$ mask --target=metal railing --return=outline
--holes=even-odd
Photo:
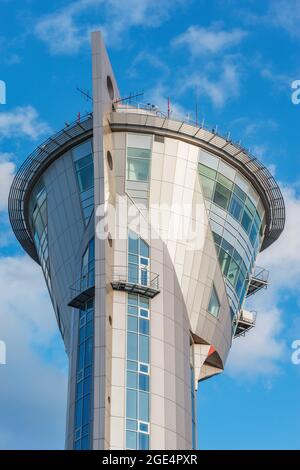
[[[81,277],[71,286],[71,292],[73,297],[95,286],[95,262],[93,261],[88,264],[86,271],[82,273]]]
[[[255,266],[254,271],[250,276],[250,280],[253,279],[258,280],[265,283],[266,284],[268,283],[269,273],[269,271],[264,268],[257,266]]]
[[[138,286],[141,288],[149,289],[159,291],[159,274],[152,272],[146,268],[141,266],[136,266],[136,268],[132,269],[125,266],[114,266],[112,270],[111,282],[114,284],[117,283],[125,283],[132,286]]]
[[[268,285],[269,271],[264,268],[257,266],[255,266],[253,273],[249,275],[249,282],[247,294],[248,297],[254,294],[260,290],[267,287]]]
[[[238,318],[236,322],[236,328],[234,336],[236,337],[246,335],[244,334],[255,326],[257,316],[257,312],[255,311],[250,311],[242,309]]]

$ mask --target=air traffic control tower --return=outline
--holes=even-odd
[[[244,334],[255,325],[256,314],[244,309],[245,299],[268,285],[268,273],[255,265],[257,254],[275,242],[284,228],[285,212],[282,194],[274,178],[261,163],[238,144],[212,130],[164,114],[155,107],[121,100],[116,80],[100,32],[92,35],[93,89],[93,113],[66,127],[37,147],[20,168],[12,184],[9,199],[9,216],[15,235],[25,250],[42,268],[69,360],[69,376],[66,443],[66,449],[191,449],[196,447],[196,391],[202,381],[222,372],[234,338]]]

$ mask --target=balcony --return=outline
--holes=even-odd
[[[247,331],[248,331],[255,326],[256,320],[257,312],[253,311],[242,310],[239,317],[237,321],[236,330],[234,336],[235,338],[239,336],[244,336]]]
[[[254,294],[260,290],[266,288],[268,284],[268,279],[269,273],[266,269],[256,266],[253,273],[250,275],[249,280],[249,284],[247,293],[247,297],[248,297]]]
[[[71,300],[68,304],[68,306],[76,308],[84,308],[87,301],[94,297],[95,283],[95,274],[94,261],[88,268],[87,272],[82,275],[74,284],[71,288]]]
[[[159,275],[155,273],[151,273],[149,270],[144,267],[137,267],[133,270],[128,270],[127,266],[116,266],[113,268],[111,284],[113,289],[130,293],[139,294],[151,298],[153,298],[160,292],[159,287]]]

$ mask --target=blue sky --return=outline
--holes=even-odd
[[[0,334],[7,346],[7,366],[0,365],[0,449],[63,448],[64,440],[67,362],[40,270],[22,251],[15,241],[8,224],[6,205],[9,186],[16,168],[37,145],[66,122],[75,120],[78,112],[90,111],[90,107],[75,90],[78,86],[91,91],[91,65],[89,34],[95,28],[103,31],[122,95],[144,90],[143,101],[158,104],[164,111],[170,95],[172,112],[193,118],[196,102],[200,119],[239,140],[267,165],[281,184],[287,207],[287,221],[285,233],[275,245],[261,255],[257,262],[270,270],[270,287],[253,298],[250,307],[258,311],[257,327],[245,337],[235,340],[225,374],[200,384],[198,394],[198,436],[200,449],[269,448],[300,448],[300,367],[291,362],[291,343],[300,338],[300,178],[299,139],[300,105],[293,105],[291,98],[291,82],[300,78],[300,0],[271,1],[199,0],[75,0],[71,1],[0,0],[0,78],[7,84],[7,104],[0,106]]]

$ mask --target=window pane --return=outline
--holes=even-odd
[[[208,311],[213,315],[217,317],[219,312],[220,306],[219,300],[214,286],[213,285],[212,289],[210,301],[208,307]]]
[[[138,328],[138,320],[136,316],[128,316],[128,322],[127,328],[128,326],[128,331],[137,332]]]
[[[130,305],[128,307],[128,312],[130,315],[134,315],[137,316],[138,310],[138,308],[134,306]]]
[[[232,197],[230,204],[229,209],[230,214],[237,220],[239,221],[241,216],[243,206],[240,200],[233,194]]]
[[[140,307],[142,307],[148,309],[149,307],[149,299],[147,297],[139,296],[139,303]]]
[[[127,334],[128,341],[127,348],[127,358],[130,360],[138,360],[138,339],[137,334],[128,332],[130,333]]]
[[[128,163],[127,161],[128,169],[127,179],[133,181],[148,181],[149,176],[150,160],[142,159],[136,159],[128,158]]]
[[[245,201],[246,197],[246,195],[244,191],[242,191],[240,187],[236,185],[234,185],[234,192],[238,198],[239,197],[242,201]]]
[[[237,263],[232,259],[231,258],[230,266],[228,272],[227,277],[230,283],[231,283],[234,287],[236,283],[239,270]]]
[[[214,180],[212,180],[202,175],[201,176],[202,187],[203,191],[204,197],[210,200],[212,199],[213,195],[214,187],[215,183]]]
[[[218,205],[226,210],[227,209],[231,193],[231,191],[223,186],[219,183],[216,183],[216,187],[213,201]]]
[[[151,156],[151,149],[147,149],[139,148],[128,147],[127,150],[128,157],[139,158],[145,159],[149,159]]]
[[[225,276],[227,275],[230,263],[230,259],[231,259],[230,255],[227,253],[221,248],[220,251],[219,255],[219,259],[221,267],[222,272]]]
[[[247,233],[248,233],[252,222],[252,218],[250,213],[248,211],[246,207],[245,207],[242,218],[241,223],[241,224]]]
[[[146,392],[139,391],[139,419],[142,421],[148,422],[149,420],[149,394]]]
[[[90,405],[91,407],[90,395],[87,395],[83,400],[83,421],[82,419],[83,425],[84,425],[89,423],[90,417]]]
[[[214,180],[216,179],[216,171],[210,168],[205,165],[201,164],[199,164],[198,169],[200,174],[208,177]]]
[[[126,445],[127,449],[131,449],[136,450],[137,448],[137,433],[130,431],[126,431]]]
[[[136,294],[128,294],[128,303],[131,305],[138,305],[138,298]]]
[[[129,419],[127,419],[126,422],[126,428],[129,430],[136,431],[137,429],[137,421]]]
[[[255,216],[256,210],[255,206],[254,205],[250,199],[250,198],[247,197],[246,200],[245,204],[252,216]]]
[[[149,311],[144,309],[140,309],[139,313],[141,317],[148,318],[149,318]]]
[[[138,252],[138,237],[132,232],[130,232],[128,238],[128,247],[129,253],[136,254],[137,256]]]
[[[233,182],[231,181],[226,177],[219,173],[217,177],[217,180],[224,186],[229,189],[232,189],[233,185]]]
[[[148,450],[149,448],[149,434],[139,433],[139,450]]]
[[[79,428],[81,426],[82,418],[82,399],[81,399],[76,402],[75,419],[75,429]]]
[[[143,390],[144,391],[149,392],[149,375],[143,374],[139,374],[139,390]]]
[[[141,362],[148,363],[149,361],[149,336],[139,335],[139,361]]]
[[[255,224],[254,223],[250,232],[250,236],[249,237],[252,244],[253,246],[257,237],[258,232],[257,228]]]
[[[138,375],[136,372],[132,372],[130,371],[128,372],[127,373],[127,387],[130,388],[134,389],[138,389]]]
[[[132,283],[137,283],[138,281],[138,266],[134,264],[129,263],[128,268],[128,281]]]
[[[128,418],[137,419],[137,391],[128,389],[127,391],[126,410],[126,414]]]
[[[139,255],[144,257],[149,258],[149,245],[142,239],[140,239],[140,251]]]
[[[139,333],[147,335],[149,334],[149,321],[147,319],[141,318],[139,320]]]

